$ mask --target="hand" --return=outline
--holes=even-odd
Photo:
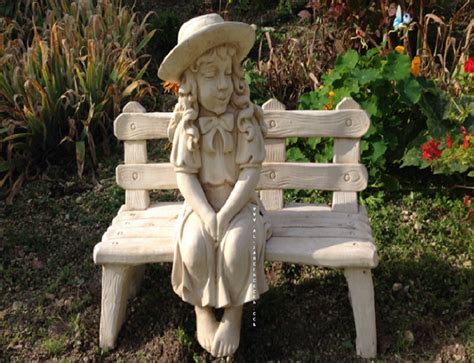
[[[214,241],[217,240],[217,222],[216,213],[214,212],[209,212],[204,215],[203,221],[204,227],[204,228]]]
[[[217,237],[218,241],[221,241],[225,234],[228,228],[230,221],[231,218],[228,217],[228,214],[222,212],[222,210],[217,213],[217,218],[216,216],[217,222]]]

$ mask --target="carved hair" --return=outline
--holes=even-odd
[[[232,73],[233,91],[230,102],[231,106],[238,110],[237,119],[237,126],[240,131],[246,134],[247,140],[251,141],[254,136],[255,130],[252,124],[252,118],[255,118],[263,134],[266,135],[267,129],[263,121],[263,113],[260,107],[253,104],[250,100],[250,95],[249,88],[243,77],[244,73],[240,63],[235,57],[236,51],[235,45],[229,44],[218,46],[209,50],[197,59],[184,73],[182,77],[179,92],[178,102],[175,106],[173,115],[168,128],[168,136],[171,142],[178,124],[182,122],[187,138],[186,143],[188,151],[194,151],[198,146],[200,134],[194,122],[198,119],[199,113],[199,107],[197,94],[198,90],[195,75],[198,71],[200,66],[203,62],[211,61],[217,57],[223,59],[228,56],[232,58]]]

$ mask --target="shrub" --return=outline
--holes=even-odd
[[[371,126],[361,143],[362,160],[368,167],[371,180],[377,184],[388,177],[383,178],[387,165],[398,165],[403,161],[403,166],[414,165],[421,167],[429,165],[416,164],[413,157],[413,149],[419,153],[418,161],[423,160],[421,145],[431,137],[439,138],[455,132],[462,124],[470,132],[474,131],[474,122],[473,103],[471,98],[454,99],[446,92],[440,89],[433,81],[411,75],[413,71],[409,55],[393,52],[382,55],[380,49],[374,48],[361,56],[354,50],[350,50],[337,58],[334,68],[322,77],[322,85],[319,90],[305,94],[300,99],[300,107],[304,109],[332,109],[343,97],[353,97],[371,117]],[[302,145],[300,140],[291,140],[287,155],[291,160],[300,157],[312,158],[316,156],[322,161],[327,161],[332,154],[329,142],[311,138]],[[303,147],[295,151],[298,145]]]
[[[46,2],[23,2],[26,14],[34,14],[30,22],[18,15],[16,19],[2,18],[3,28],[0,37],[0,117],[2,123],[0,131],[0,186],[9,184],[9,202],[25,178],[38,172],[47,163],[54,163],[62,159],[75,160],[78,174],[82,176],[86,159],[90,159],[94,167],[97,163],[97,145],[107,152],[112,122],[125,102],[131,99],[137,100],[153,93],[153,89],[142,77],[149,63],[142,65],[139,54],[155,33],[146,29],[146,17],[141,23],[137,22],[136,14],[129,8],[121,6],[119,0],[86,0],[69,2],[57,0],[50,0]],[[31,26],[33,37],[29,40],[30,31],[27,26]]]

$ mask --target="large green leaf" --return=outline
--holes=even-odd
[[[408,104],[415,104],[419,101],[421,97],[422,91],[421,87],[417,80],[413,78],[408,78],[410,79],[405,79],[398,82],[396,86],[396,89],[400,96],[400,100]]]
[[[308,161],[304,154],[303,154],[299,148],[296,147],[292,147],[288,149],[286,153],[287,155],[287,159],[293,161]]]
[[[311,138],[308,138],[306,142],[307,145],[313,150],[315,150],[317,145],[321,142],[321,138],[319,137],[315,137]]]
[[[408,150],[402,158],[402,163],[401,168],[410,166],[414,166],[423,169],[429,166],[429,165],[422,157],[422,153],[421,146],[415,146]]]
[[[445,93],[440,91],[436,93],[431,92],[423,93],[420,99],[419,103],[421,110],[426,117],[426,122],[428,129],[428,134],[435,138],[444,137],[449,130],[445,122],[442,121],[449,119],[449,102],[450,104],[449,96]]]
[[[371,68],[367,69],[361,69],[357,68],[352,71],[352,74],[354,78],[358,80],[359,84],[362,86],[375,80],[380,77],[380,73],[378,69]]]
[[[376,162],[380,157],[384,155],[384,154],[387,149],[387,144],[383,141],[380,141],[372,143],[372,147],[373,151],[370,157],[370,161],[371,160],[374,162]]]
[[[349,69],[353,69],[356,66],[359,59],[359,55],[358,54],[354,49],[351,49],[341,56],[338,57],[336,61],[336,66],[343,66]]]
[[[399,54],[395,52],[391,52],[387,57],[387,62],[383,68],[383,76],[387,79],[396,81],[401,80],[410,76],[411,61],[408,55],[404,54]]]
[[[378,110],[377,109],[376,96],[372,96],[369,100],[362,101],[361,104],[362,108],[366,111],[369,117],[371,117],[377,115]]]

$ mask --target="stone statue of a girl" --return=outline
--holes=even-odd
[[[178,186],[185,200],[182,212],[178,219],[175,237],[176,243],[172,275],[173,289],[183,300],[195,306],[198,340],[202,347],[215,356],[220,357],[234,353],[239,344],[243,303],[255,300],[268,289],[264,274],[264,261],[265,241],[270,234],[269,226],[264,220],[264,210],[255,191],[265,154],[264,137],[266,130],[261,109],[250,102],[248,85],[244,81],[240,63],[250,50],[255,40],[255,30],[246,23],[226,22],[217,14],[210,14],[191,19],[180,28],[177,45],[167,56],[161,65],[158,74],[161,79],[180,84],[178,101],[167,132],[172,143],[171,162],[175,168]],[[217,321],[214,312],[215,307],[224,309],[222,319]]]

